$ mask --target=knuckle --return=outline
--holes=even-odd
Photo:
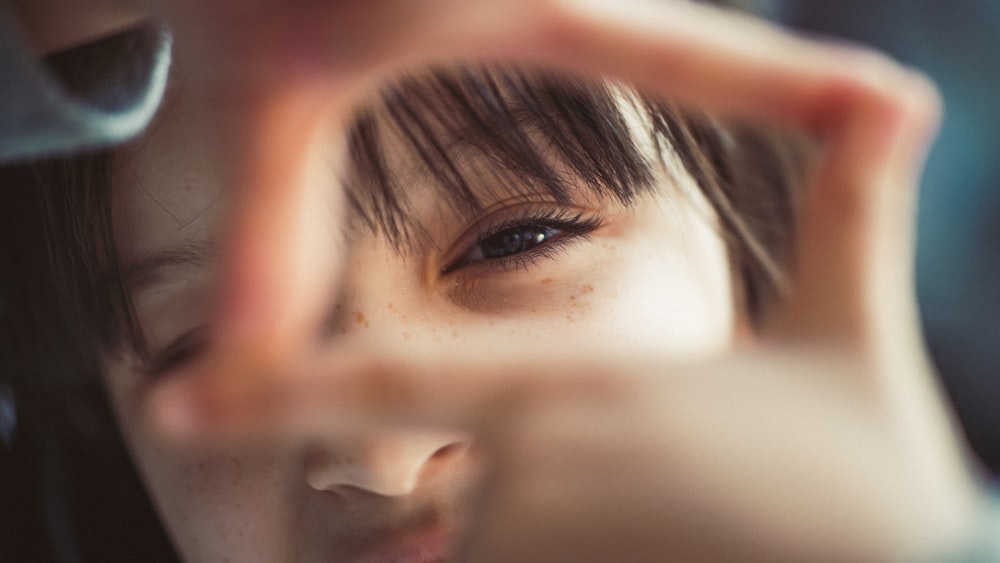
[[[943,112],[943,102],[940,92],[931,79],[921,72],[904,66],[886,54],[866,48],[851,46],[842,46],[835,49],[833,66],[835,70],[828,85],[824,115],[849,120],[854,117],[876,118],[880,120],[906,124],[913,129],[926,130],[937,126]]]
[[[906,85],[905,71],[896,63],[883,54],[870,51],[860,51],[844,63],[842,69],[846,74],[846,85],[853,95],[852,102],[859,107],[873,107],[883,111],[898,111],[906,107]]]
[[[592,16],[582,9],[579,2],[568,0],[536,0],[536,4],[531,9],[536,21],[539,34],[543,39],[542,43],[544,48],[558,50],[565,46],[578,44],[582,38],[586,37],[593,23]]]

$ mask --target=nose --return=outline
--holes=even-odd
[[[464,436],[444,433],[412,432],[407,433],[399,432],[357,440],[351,444],[341,444],[313,448],[306,453],[305,468],[305,477],[308,484],[316,490],[339,491],[358,489],[386,497],[405,496],[417,490],[423,481],[431,479],[437,474],[457,465],[465,455],[469,442]]]

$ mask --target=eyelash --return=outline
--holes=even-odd
[[[461,257],[451,262],[441,270],[442,275],[448,275],[466,267],[485,268],[500,272],[524,269],[536,263],[540,258],[553,258],[569,244],[586,240],[592,232],[601,227],[603,222],[600,216],[584,217],[583,213],[562,209],[530,209],[521,212],[479,232],[472,243],[464,247]],[[475,248],[482,245],[491,238],[504,233],[526,228],[551,229],[561,231],[558,235],[540,242],[533,248],[506,256],[490,258],[486,257],[473,262],[467,258]]]

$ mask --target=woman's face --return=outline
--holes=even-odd
[[[444,559],[451,537],[461,525],[460,499],[474,478],[469,435],[423,429],[345,436],[339,433],[253,448],[220,446],[216,452],[184,450],[161,440],[141,415],[142,393],[167,378],[194,353],[212,310],[223,219],[235,188],[219,180],[219,151],[202,129],[206,110],[179,98],[147,136],[119,155],[114,186],[116,239],[137,314],[151,349],[152,363],[143,364],[130,353],[109,363],[106,380],[127,442],[165,525],[182,557],[189,562],[266,561],[430,562]],[[549,341],[594,343],[635,355],[668,353],[679,359],[721,352],[731,345],[744,323],[735,308],[727,255],[710,208],[691,179],[667,156],[667,166],[657,168],[656,187],[626,206],[571,178],[573,203],[563,205],[525,185],[506,189],[504,198],[480,185],[485,212],[466,217],[447,206],[432,179],[414,166],[406,187],[411,213],[427,230],[401,253],[380,234],[349,218],[329,213],[330,244],[315,251],[317,263],[342,263],[336,296],[330,303],[328,341],[351,338],[373,351],[417,343],[428,352],[428,363],[465,344],[462,335],[490,331],[535,345]],[[339,178],[326,159],[315,158],[309,171],[332,191],[340,189]],[[393,166],[406,167],[407,163],[390,155]],[[642,119],[632,119],[639,139]]]

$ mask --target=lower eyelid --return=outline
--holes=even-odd
[[[544,278],[560,279],[585,275],[579,258],[589,256],[592,248],[593,238],[585,234],[572,236],[535,251],[507,258],[502,261],[492,261],[471,265],[453,273],[451,279],[441,287],[444,297],[462,309],[478,314],[525,315],[553,306],[562,307],[563,301],[558,294],[558,286],[543,281]]]

